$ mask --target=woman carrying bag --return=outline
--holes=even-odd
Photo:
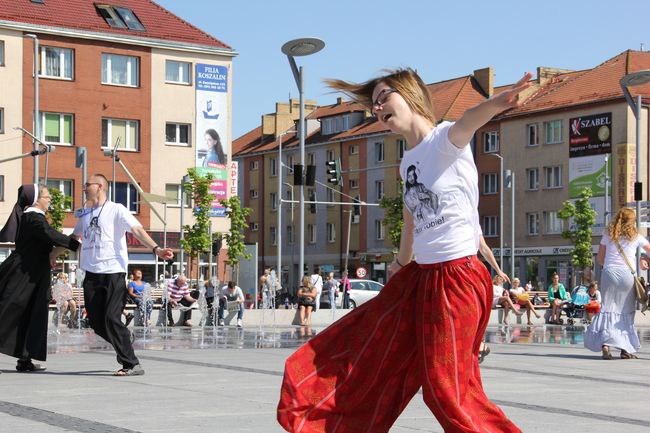
[[[635,354],[641,346],[634,324],[636,305],[634,271],[629,264],[635,261],[636,248],[640,247],[650,254],[650,243],[642,236],[638,234],[636,224],[636,215],[633,209],[622,208],[616,214],[613,220],[605,230],[602,237],[597,257],[597,261],[603,268],[600,284],[601,288],[602,306],[600,313],[595,316],[585,333],[584,344],[587,349],[595,352],[602,351],[602,359],[613,359],[609,347],[615,347],[621,351],[620,355],[621,359],[634,359],[638,358]]]

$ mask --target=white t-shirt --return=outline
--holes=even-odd
[[[614,266],[619,267],[627,267],[625,260],[620,254],[616,245],[610,238],[608,230],[606,228],[603,232],[602,238],[600,244],[605,246],[606,248],[604,267]],[[619,237],[619,244],[627,257],[633,269],[635,269],[636,257],[636,251],[637,247],[643,247],[649,243],[647,239],[641,235],[637,235],[636,239],[631,241],[624,237],[623,236]]]
[[[493,299],[497,299],[503,296],[504,289],[502,286],[494,285],[493,283]]]
[[[318,274],[312,274],[310,278],[312,285],[316,288],[317,292],[322,292],[323,286],[323,281],[322,277]]]
[[[222,296],[226,298],[229,301],[241,300],[244,301],[245,299],[242,290],[239,286],[235,286],[235,291],[231,294],[226,284],[222,289]]]
[[[133,215],[122,205],[107,200],[104,205],[87,210],[79,217],[73,233],[82,239],[80,258],[80,268],[86,271],[103,274],[127,272],[128,256],[125,232],[132,232],[133,227],[142,226]],[[96,226],[91,227],[91,222],[94,217],[98,217]]]
[[[442,262],[476,254],[479,248],[480,228],[478,212],[479,193],[478,188],[478,175],[469,144],[461,150],[449,141],[448,132],[453,123],[444,122],[439,125],[415,147],[405,152],[400,167],[400,173],[404,183],[404,204],[411,213],[414,221],[413,250],[417,263],[428,264]]]

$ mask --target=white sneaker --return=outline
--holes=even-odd
[[[224,319],[219,319],[218,322],[218,326],[224,326],[225,324]]]
[[[238,328],[242,328],[243,326],[242,319],[238,319],[237,322],[237,326]]]

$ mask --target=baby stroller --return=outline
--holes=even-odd
[[[573,325],[576,319],[580,319],[583,324],[588,322],[585,310],[585,305],[589,304],[590,300],[587,287],[583,285],[578,285],[571,291],[571,301],[564,306],[564,310],[567,317],[567,325]]]

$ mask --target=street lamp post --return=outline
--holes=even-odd
[[[181,181],[180,201],[181,199],[180,212],[180,244],[179,261],[180,259],[179,268],[179,275],[184,273],[184,249],[182,245],[182,241],[184,240],[184,231],[183,227],[184,221],[184,189],[185,183],[189,183],[190,179],[188,175],[184,175]]]
[[[499,213],[499,236],[500,240],[499,263],[500,268],[503,270],[504,244],[503,226],[504,198],[503,190],[505,183],[503,179],[504,168],[503,167],[503,157],[499,154],[495,153],[491,153],[487,155],[493,156],[499,158],[499,173],[498,177],[499,181],[500,208]]]
[[[641,204],[643,188],[641,180],[641,122],[642,96],[638,94],[635,102],[629,90],[629,87],[645,84],[650,82],[650,70],[641,70],[627,75],[620,79],[620,84],[627,102],[631,108],[636,120],[636,179],[634,187],[634,199],[636,203],[636,208],[637,228],[641,226]],[[637,248],[636,267],[637,276],[640,274],[640,248]]]
[[[282,195],[281,193],[283,180],[282,143],[283,136],[294,131],[292,130],[288,130],[278,135],[278,160],[276,164],[276,174],[278,177],[277,208],[277,271],[278,279],[281,288],[282,282],[282,262],[281,258],[282,250]]]
[[[299,91],[299,105],[300,103],[299,116],[300,152],[300,164],[305,168],[305,133],[304,98],[304,89],[303,85],[304,81],[303,68],[298,68],[295,61],[295,56],[305,56],[313,54],[323,49],[325,45],[324,41],[317,38],[300,38],[284,43],[281,50],[287,57]],[[304,273],[304,236],[305,226],[304,204],[305,199],[304,194],[304,177],[300,185],[300,195],[299,226],[300,234],[299,241],[300,247],[299,270],[300,274]]]
[[[511,268],[510,266],[511,274],[511,278],[515,278],[515,174],[514,170],[506,170],[507,174],[506,177],[510,186],[511,190]]]
[[[39,109],[39,73],[38,69],[39,49],[39,40],[36,34],[25,34],[23,37],[32,38],[34,42],[34,59],[33,63],[34,69],[33,71],[34,75],[34,136],[41,138]],[[38,155],[35,155],[33,159],[34,174],[33,179],[35,184],[39,182],[39,166]],[[38,152],[38,142],[33,139],[34,152]]]

